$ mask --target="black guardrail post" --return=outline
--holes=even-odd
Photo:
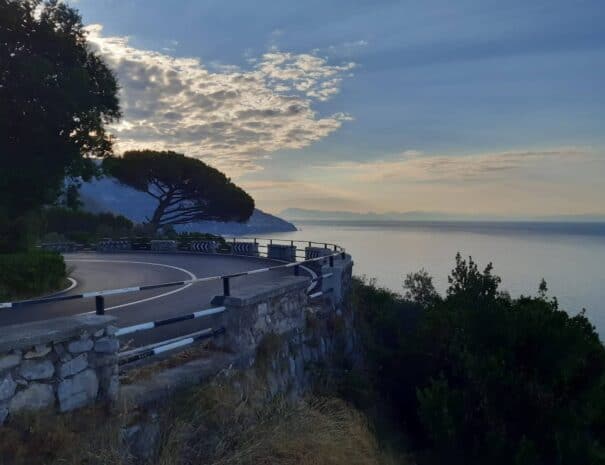
[[[329,266],[332,267],[334,266],[334,257],[335,256],[331,255],[329,257]]]
[[[230,287],[229,278],[227,277],[223,277],[223,292],[224,296],[230,296]]]
[[[104,296],[96,296],[95,298],[96,312],[97,315],[104,315],[105,311]]]
[[[296,265],[295,267],[294,265],[294,274],[295,276],[299,276],[300,274],[300,265]]]

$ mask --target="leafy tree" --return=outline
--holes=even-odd
[[[245,222],[253,212],[254,202],[252,198],[222,173],[199,160],[169,151],[162,152],[145,150],[127,152],[121,157],[110,157],[105,159],[103,165],[105,171],[116,178],[119,182],[145,193],[157,200],[157,205],[153,214],[148,223],[154,230],[170,226],[205,220]]]
[[[406,291],[404,295],[405,298],[420,305],[424,308],[427,308],[438,301],[440,297],[435,288],[433,283],[433,279],[426,270],[422,269],[420,271],[406,275],[403,286]]]
[[[21,240],[25,226],[27,213],[38,209],[41,205],[54,202],[62,190],[65,176],[89,178],[95,173],[95,166],[88,156],[107,156],[111,151],[111,139],[104,126],[120,117],[117,95],[118,88],[115,77],[99,56],[89,48],[80,17],[76,11],[58,0],[0,0],[0,140],[0,251],[25,246]]]

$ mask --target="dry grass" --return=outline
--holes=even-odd
[[[265,386],[252,373],[238,373],[225,378],[219,376],[215,382],[178,395],[168,404],[161,407],[159,450],[157,456],[145,463],[156,465],[388,465],[412,463],[393,455],[382,452],[364,416],[340,399],[314,397],[303,400],[287,400],[279,398],[267,403]],[[127,452],[121,441],[121,430],[128,422],[137,419],[131,415],[110,413],[100,408],[92,408],[65,415],[45,414],[30,414],[11,419],[9,425],[0,429],[0,465],[131,465],[137,463]]]
[[[197,390],[186,401],[169,415],[172,419],[157,463],[161,465],[191,465],[201,463],[213,465],[389,465],[402,462],[391,455],[382,453],[364,417],[357,411],[342,401],[336,399],[314,398],[292,402],[278,399],[262,407],[255,408],[250,400],[224,387],[215,386]],[[178,413],[179,408],[187,414]]]
[[[160,361],[153,363],[144,364],[139,367],[126,370],[121,374],[120,378],[121,384],[130,384],[153,377],[156,373],[182,365],[193,360],[211,357],[213,352],[209,350],[209,344],[203,343],[191,347],[191,348],[179,351],[168,357]]]
[[[6,465],[125,465],[134,463],[120,444],[120,434],[121,416],[111,415],[103,409],[91,408],[71,414],[59,415],[49,412],[30,413],[12,418],[8,425],[0,428],[0,465]]]

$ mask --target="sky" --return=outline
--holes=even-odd
[[[174,150],[199,158],[223,171],[255,198],[258,207],[274,214],[288,207],[365,212],[422,211],[511,216],[605,213],[605,6],[601,0],[421,0],[248,1],[232,0],[81,0],[68,2],[80,11],[89,32],[89,40],[115,71],[121,87],[123,119],[111,129],[117,139],[116,152],[137,148]]]

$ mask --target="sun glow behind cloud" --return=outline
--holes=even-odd
[[[116,73],[121,87],[120,95],[124,116],[122,121],[111,128],[117,139],[117,151],[146,148],[173,150],[197,157],[225,170],[232,176],[260,169],[259,161],[282,149],[300,149],[324,138],[341,127],[351,116],[342,112],[320,117],[314,108],[314,103],[325,101],[339,92],[343,77],[349,74],[356,65],[351,62],[335,65],[315,54],[296,54],[273,50],[256,59],[251,59],[251,70],[243,70],[223,64],[207,67],[197,58],[176,58],[164,53],[139,49],[130,45],[128,37],[103,37],[101,25],[88,25],[89,40]]]

